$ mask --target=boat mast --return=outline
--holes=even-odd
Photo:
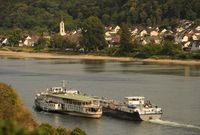
[[[65,85],[65,80],[61,80],[63,81],[61,83],[63,88],[67,87]]]

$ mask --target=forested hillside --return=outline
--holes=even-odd
[[[46,31],[58,31],[58,23],[61,17],[63,17],[65,21],[67,29],[76,28],[79,23],[84,19],[90,16],[96,16],[100,18],[105,25],[120,24],[123,22],[133,25],[147,25],[168,24],[176,21],[180,19],[196,20],[200,18],[200,0],[5,0],[0,0],[0,25],[1,31],[10,28],[20,28],[25,30]]]

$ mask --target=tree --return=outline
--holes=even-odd
[[[162,50],[162,45],[157,44],[153,44],[149,43],[151,44],[147,44],[143,46],[142,46],[141,50],[138,56],[143,58],[147,58],[152,56],[155,55],[160,55],[160,54]]]
[[[18,44],[20,39],[21,39],[22,35],[22,30],[20,29],[16,29],[10,34],[12,35],[10,35],[8,40],[10,45],[13,46]]]
[[[79,128],[75,128],[71,133],[71,135],[86,135],[86,134],[83,130]]]
[[[170,41],[165,41],[167,42],[164,42],[162,51],[160,52],[164,55],[166,55],[173,56],[180,52],[181,52],[182,49],[180,44],[174,44],[174,43]]]
[[[38,50],[43,49],[48,46],[49,42],[48,40],[41,37],[42,38],[39,38],[35,46],[37,50],[38,49],[40,49]]]
[[[69,37],[63,37],[59,35],[54,35],[56,36],[53,36],[50,42],[52,48],[54,48],[59,49],[64,51],[67,47],[68,48],[75,49],[76,45],[76,43]]]
[[[119,51],[121,55],[126,55],[126,54],[131,52],[133,48],[132,49],[131,34],[129,30],[127,25],[126,24],[122,24],[121,31],[121,33],[120,38],[121,36],[120,40],[120,44]]]
[[[92,16],[90,17],[85,20],[84,21],[82,25],[82,36],[80,42],[81,46],[88,52],[92,52],[101,50],[102,49],[106,46],[106,42],[104,36],[104,27],[100,19],[99,19],[96,17]]]

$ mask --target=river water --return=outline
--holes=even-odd
[[[5,82],[17,89],[17,91],[23,100],[25,104],[39,122],[43,122],[51,124],[55,126],[62,126],[69,128],[79,127],[85,130],[88,135],[167,135],[171,134],[176,135],[200,135],[200,66],[167,65],[152,64],[140,62],[121,62],[85,60],[65,60],[49,59],[45,60],[39,59],[12,59],[2,58],[0,61],[0,81]],[[117,119],[104,116],[100,119],[93,119],[43,112],[37,112],[33,110],[34,95],[39,91],[48,87],[59,85],[61,80],[69,80],[69,87],[78,89],[83,92],[93,95],[115,99],[123,101],[124,96],[144,96],[152,102],[163,108],[164,113],[161,120],[159,120],[148,122],[139,122]]]

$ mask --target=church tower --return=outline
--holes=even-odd
[[[63,18],[60,23],[60,34],[61,36],[65,36],[65,34],[66,36],[64,23]]]

